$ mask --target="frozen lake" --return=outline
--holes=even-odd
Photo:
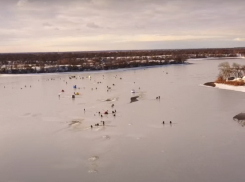
[[[95,72],[60,74],[34,75],[0,75],[0,82],[0,175],[0,182],[92,182],[193,182],[244,182],[245,159],[244,155],[245,147],[245,129],[231,118],[241,112],[245,112],[245,93],[199,86],[205,82],[214,81],[218,74],[218,64],[225,61],[245,64],[245,59],[222,59],[218,60],[190,60],[190,65],[172,65],[142,69],[121,70],[104,72]],[[73,84],[80,88],[75,90],[81,94],[73,100],[70,96],[74,93]],[[139,96],[139,101],[130,103],[131,96]],[[104,112],[108,110],[109,114],[102,117],[97,112]],[[69,79],[70,75],[75,75],[78,79]],[[116,109],[116,117],[110,113]],[[156,96],[161,96],[161,100],[156,100]],[[135,94],[130,93],[132,89],[136,90]],[[63,88],[65,92],[58,96]],[[107,93],[107,86],[112,87]],[[101,126],[94,126],[98,122]],[[104,101],[111,98],[113,101]],[[105,121],[105,126],[100,122]],[[111,108],[112,103],[116,106]],[[90,74],[91,80],[87,78]],[[172,125],[168,124],[172,120]]]

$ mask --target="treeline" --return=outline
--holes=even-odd
[[[172,64],[181,64],[184,62],[174,61],[170,62],[166,61],[143,62],[139,62],[131,61],[130,62],[126,61],[122,61],[115,63],[109,62],[101,64],[97,64],[89,65],[91,64],[79,65],[55,65],[46,67],[44,66],[36,67],[38,66],[26,65],[21,68],[14,68],[11,66],[8,68],[4,68],[0,69],[0,74],[18,74],[37,73],[44,73],[65,72],[76,72],[87,71],[106,70],[110,70],[124,68],[131,68],[149,66],[163,65]]]
[[[177,59],[181,57],[190,58],[194,58],[217,57],[224,57],[224,55],[231,57],[236,57],[237,54],[245,54],[245,48],[228,48],[224,49],[191,49],[173,50],[175,49],[169,50],[152,50],[118,51],[104,51],[82,52],[78,52],[44,53],[10,53],[0,54],[0,64],[6,64],[10,61],[15,61],[18,63],[22,63],[24,62],[30,64],[34,64],[38,61],[43,63],[52,65],[53,64],[57,64],[59,60],[67,59],[72,60],[78,58],[82,58],[99,59],[107,57],[129,57],[140,56],[142,57],[147,56],[170,55],[164,59]]]
[[[0,73],[36,73],[59,72],[77,71],[92,70],[102,70],[124,68],[136,67],[143,66],[162,65],[167,64],[183,64],[187,59],[192,58],[222,57],[235,57],[245,55],[245,48],[228,48],[226,49],[194,49],[172,50],[145,50],[123,51],[104,51],[82,52],[73,52],[51,53],[12,53],[0,54]]]

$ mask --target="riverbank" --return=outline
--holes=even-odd
[[[58,74],[62,73],[67,74],[73,73],[88,72],[107,71],[113,71],[137,69],[143,69],[155,67],[159,66],[178,65],[188,65],[192,63],[186,62],[181,63],[175,62],[167,63],[161,62],[153,62],[155,63],[147,64],[142,64],[123,66],[118,67],[120,66],[101,68],[103,67],[97,68],[96,68],[93,67],[84,69],[86,68],[81,67],[78,69],[66,69],[61,71],[60,68],[43,71],[33,72],[35,71],[22,70],[14,71],[10,72],[0,73],[0,75],[28,75],[50,74]]]
[[[215,87],[221,89],[230,90],[234,91],[245,92],[245,86],[235,86],[223,84],[215,83]]]
[[[204,86],[213,87],[220,89],[229,90],[243,92],[245,92],[245,86],[236,86],[224,84],[212,82],[208,82],[204,84]]]

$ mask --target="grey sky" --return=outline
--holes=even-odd
[[[62,51],[102,50],[135,49],[153,49],[217,47],[232,47],[245,46],[245,14],[243,13],[245,5],[245,0],[185,0],[77,0],[0,0],[0,52],[19,52]]]

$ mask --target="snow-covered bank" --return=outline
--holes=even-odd
[[[208,57],[206,58],[190,58],[186,61],[191,61],[206,60],[218,60],[233,59],[245,59],[245,57]]]
[[[215,87],[221,89],[231,90],[236,91],[245,92],[245,86],[234,86],[230,85],[222,84],[215,83]]]

